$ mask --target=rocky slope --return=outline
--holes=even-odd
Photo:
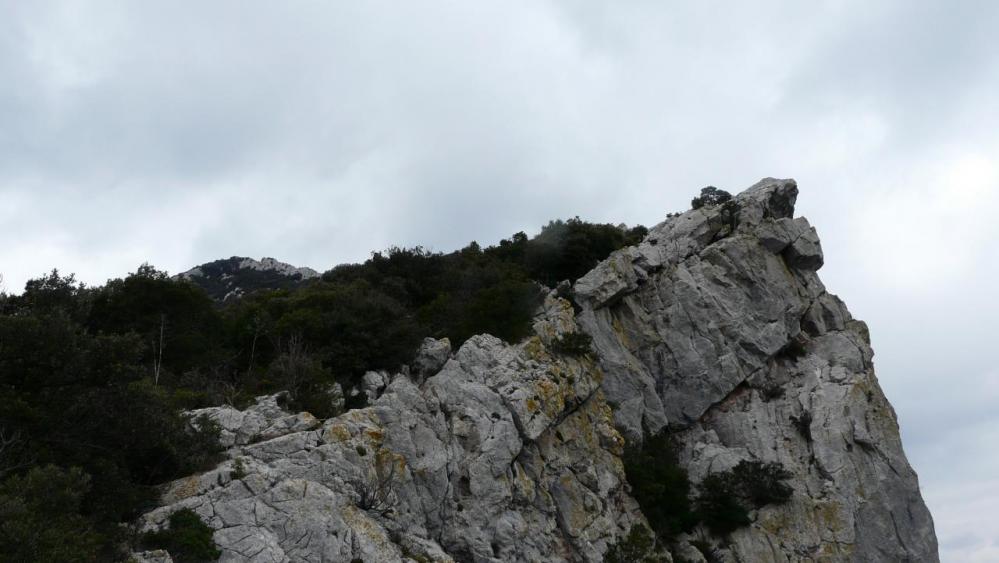
[[[213,529],[225,561],[599,561],[606,548],[641,517],[634,500],[627,495],[620,455],[624,444],[599,389],[601,375],[591,359],[553,356],[546,345],[556,336],[575,327],[570,304],[551,295],[535,325],[538,335],[512,347],[488,335],[473,337],[452,356],[446,341],[427,340],[412,369],[395,375],[372,373],[365,377],[369,392],[378,396],[369,407],[352,411],[319,425],[310,415],[284,413],[270,397],[244,412],[225,407],[203,410],[222,425],[230,459],[215,470],[170,484],[163,495],[165,506],[143,516],[142,527],[147,530],[164,526],[171,511],[193,508]],[[434,373],[423,382],[421,374]]]
[[[902,452],[896,419],[874,376],[866,327],[823,287],[815,272],[823,264],[819,240],[805,219],[794,219],[795,182],[767,179],[723,205],[710,205],[673,217],[652,229],[642,244],[616,252],[573,286],[549,293],[535,323],[536,336],[511,346],[487,335],[473,337],[453,354],[447,341],[427,340],[414,364],[395,374],[370,373],[363,379],[372,404],[321,423],[306,413],[286,413],[272,396],[243,412],[225,407],[203,410],[223,426],[229,459],[214,470],[167,485],[162,506],[141,518],[142,529],[158,529],[179,507],[193,508],[214,530],[224,561],[597,561],[643,517],[629,494],[620,458],[625,437],[634,442],[667,426],[683,443],[681,458],[695,484],[710,472],[728,469],[741,460],[779,461],[794,474],[792,502],[757,510],[752,525],[719,540],[698,529],[683,537],[674,553],[683,560],[756,561],[936,561],[937,553],[931,518],[920,497],[917,481]],[[579,330],[589,333],[600,358],[554,354],[552,344],[560,335]]]

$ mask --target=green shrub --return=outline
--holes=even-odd
[[[666,557],[657,547],[654,535],[643,525],[634,523],[627,536],[614,545],[610,546],[603,559],[603,563],[664,563],[668,561]]]
[[[683,531],[689,531],[696,523],[696,516],[692,510],[689,498],[690,484],[686,471],[679,466],[675,447],[666,431],[645,438],[640,446],[631,446],[625,451],[624,464],[627,479],[631,487],[632,496],[637,500],[653,531],[661,538],[668,539]]]
[[[759,392],[763,398],[767,402],[778,399],[784,396],[785,392],[784,386],[776,382],[771,381],[765,383],[758,387]]]
[[[90,491],[90,477],[78,468],[64,469],[51,465],[33,468],[22,476],[13,476],[0,483],[0,561],[15,561],[90,562],[101,560],[101,548],[105,540],[95,527],[92,521],[81,513],[84,496]]]
[[[692,209],[697,209],[706,206],[723,204],[732,200],[731,194],[725,190],[721,190],[713,186],[708,186],[701,189],[700,196],[694,198],[691,203]]]
[[[557,220],[548,223],[537,236],[528,241],[523,239],[520,259],[532,278],[551,288],[563,280],[574,281],[589,271],[613,251],[626,246],[638,244],[647,233],[647,228],[640,226],[630,229],[615,225],[588,223],[576,217],[565,221]]]
[[[803,411],[799,417],[791,416],[790,420],[792,424],[801,436],[810,444],[813,440],[811,430],[812,416],[809,411]]]
[[[245,465],[242,458],[237,458],[233,461],[232,470],[230,475],[231,479],[236,480],[241,480],[247,476]]]
[[[221,552],[216,546],[213,539],[211,528],[205,524],[193,510],[185,508],[177,511],[170,515],[168,529],[146,533],[142,540],[143,547],[147,549],[166,549],[176,563],[201,563],[214,561],[221,556]]]
[[[552,342],[551,347],[554,352],[574,356],[583,356],[593,354],[592,345],[592,337],[588,334],[581,332],[564,333]]]
[[[793,490],[785,481],[793,477],[791,473],[778,463],[765,463],[758,461],[742,461],[732,470],[740,489],[740,494],[746,498],[757,508],[770,504],[784,504],[791,498]]]
[[[792,488],[785,483],[792,475],[778,463],[765,463],[757,461],[742,461],[731,470],[708,475],[699,486],[699,494],[696,501],[697,515],[713,534],[724,535],[750,523],[749,511],[770,504],[779,504],[787,502],[792,494]]]
[[[738,227],[739,221],[739,213],[740,209],[736,201],[731,199],[726,201],[722,204],[720,217],[723,223],[726,225],[727,229],[723,229],[723,234],[731,234]]]
[[[166,274],[144,263],[137,271],[122,279],[111,280],[105,286],[94,291],[93,304],[85,324],[90,331],[118,334],[133,333],[139,335],[143,343],[143,363],[159,373],[165,370],[177,374],[211,363],[218,359],[222,332],[222,319],[212,301],[202,289],[186,282],[171,280]]]
[[[701,483],[699,487],[700,491],[696,501],[697,515],[704,525],[713,533],[719,535],[725,535],[739,528],[747,525],[751,522],[746,505],[739,497],[739,486],[731,472],[709,474]]]
[[[805,343],[801,338],[793,338],[778,351],[775,357],[782,360],[789,361],[797,360],[807,354]]]

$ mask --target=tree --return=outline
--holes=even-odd
[[[58,269],[53,269],[50,273],[42,277],[29,280],[22,295],[12,298],[14,308],[23,312],[30,312],[34,314],[61,314],[66,315],[75,320],[81,319],[87,312],[89,304],[86,287],[81,283],[77,282],[74,275],[60,276]]]
[[[697,519],[692,509],[689,498],[690,484],[687,473],[679,464],[676,448],[668,434],[664,431],[654,435],[646,436],[640,446],[631,446],[625,451],[624,466],[628,482],[631,487],[632,496],[637,500],[651,527],[658,537],[668,539],[681,532],[690,530],[696,523]]]
[[[743,460],[730,470],[709,475],[699,485],[700,492],[696,502],[698,515],[708,528],[715,534],[724,535],[750,523],[749,511],[770,504],[781,504],[789,501],[793,490],[786,482],[793,475],[778,463],[767,463]]]
[[[83,499],[90,489],[90,477],[79,468],[64,469],[51,465],[31,469],[24,476],[12,476],[0,484],[0,555],[6,561],[37,561],[90,562],[100,560],[102,538],[89,519],[81,513]]]
[[[217,560],[222,554],[214,543],[212,529],[204,523],[194,511],[188,508],[184,508],[171,514],[169,518],[169,525],[167,529],[153,532],[147,532],[142,539],[142,544],[148,549],[166,549],[175,563],[205,563]]]
[[[95,291],[92,308],[85,324],[91,331],[118,334],[133,332],[141,336],[146,345],[144,361],[158,383],[164,369],[177,375],[201,366],[214,364],[226,355],[221,351],[222,319],[210,298],[198,287],[185,282],[172,280],[148,264],[143,264],[136,272],[123,279],[110,280],[105,286]]]
[[[732,196],[729,192],[719,189],[713,186],[707,186],[701,190],[700,196],[693,199],[691,203],[693,209],[698,209],[704,206],[710,206],[722,204],[731,200]]]
[[[655,537],[644,525],[634,523],[626,537],[622,538],[618,543],[609,547],[604,557],[604,563],[664,563],[668,560],[658,547]]]

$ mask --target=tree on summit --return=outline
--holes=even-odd
[[[722,204],[732,199],[732,195],[728,192],[717,188],[713,186],[708,186],[701,189],[701,195],[694,198],[691,203],[693,209],[698,209],[706,205],[715,205]]]

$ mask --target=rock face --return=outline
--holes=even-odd
[[[750,527],[737,531],[721,546],[714,539],[717,559],[736,561],[937,561],[937,548],[931,517],[920,496],[917,480],[903,453],[895,414],[876,381],[866,324],[853,319],[842,302],[826,291],[815,272],[824,262],[817,234],[805,218],[792,218],[797,189],[793,180],[766,179],[738,195],[731,203],[691,210],[654,227],[640,245],[617,251],[574,285],[581,327],[592,336],[605,376],[603,387],[608,402],[614,406],[616,425],[629,440],[642,440],[643,434],[668,427],[684,445],[681,456],[695,484],[710,471],[726,470],[742,460],[780,462],[793,473],[794,496],[788,505],[763,507]]]
[[[699,529],[682,536],[672,552],[686,561],[937,561],[937,548],[930,516],[920,497],[917,480],[902,451],[896,419],[875,378],[866,325],[852,318],[840,299],[826,292],[815,271],[824,263],[819,239],[806,219],[792,217],[798,189],[793,181],[767,179],[721,205],[708,205],[668,219],[652,229],[642,244],[617,251],[569,288],[565,283],[548,295],[534,325],[535,336],[512,346],[488,335],[474,336],[454,352],[449,342],[426,339],[412,364],[399,373],[369,372],[361,385],[371,404],[321,423],[306,413],[285,413],[276,397],[265,397],[243,412],[223,406],[194,412],[219,422],[230,458],[213,470],[166,485],[162,506],[140,518],[140,529],[160,529],[174,510],[191,507],[212,527],[224,561],[600,562],[607,549],[645,519],[628,493],[621,461],[625,438],[638,443],[649,433],[667,429],[682,443],[681,459],[695,485],[709,473],[729,469],[744,459],[780,463],[793,474],[791,502],[752,512],[752,524],[720,540]],[[552,352],[555,340],[576,330],[590,334],[597,355],[571,356]],[[147,553],[144,560],[166,560],[163,553]],[[557,296],[572,294],[576,306]]]
[[[164,527],[171,512],[186,507],[195,510],[212,528],[224,561],[536,561],[600,561],[604,552],[643,517],[628,494],[620,458],[623,442],[600,390],[601,373],[589,357],[557,357],[547,350],[552,339],[575,327],[572,306],[551,294],[534,326],[539,335],[512,347],[489,335],[472,337],[451,357],[446,341],[426,341],[412,372],[437,371],[420,386],[407,374],[392,375],[384,389],[373,383],[367,391],[380,394],[368,408],[350,411],[315,428],[310,415],[283,413],[272,396],[243,412],[224,407],[193,412],[221,423],[230,458],[214,470],[169,484],[163,494],[164,505],[142,517],[144,531]]]

